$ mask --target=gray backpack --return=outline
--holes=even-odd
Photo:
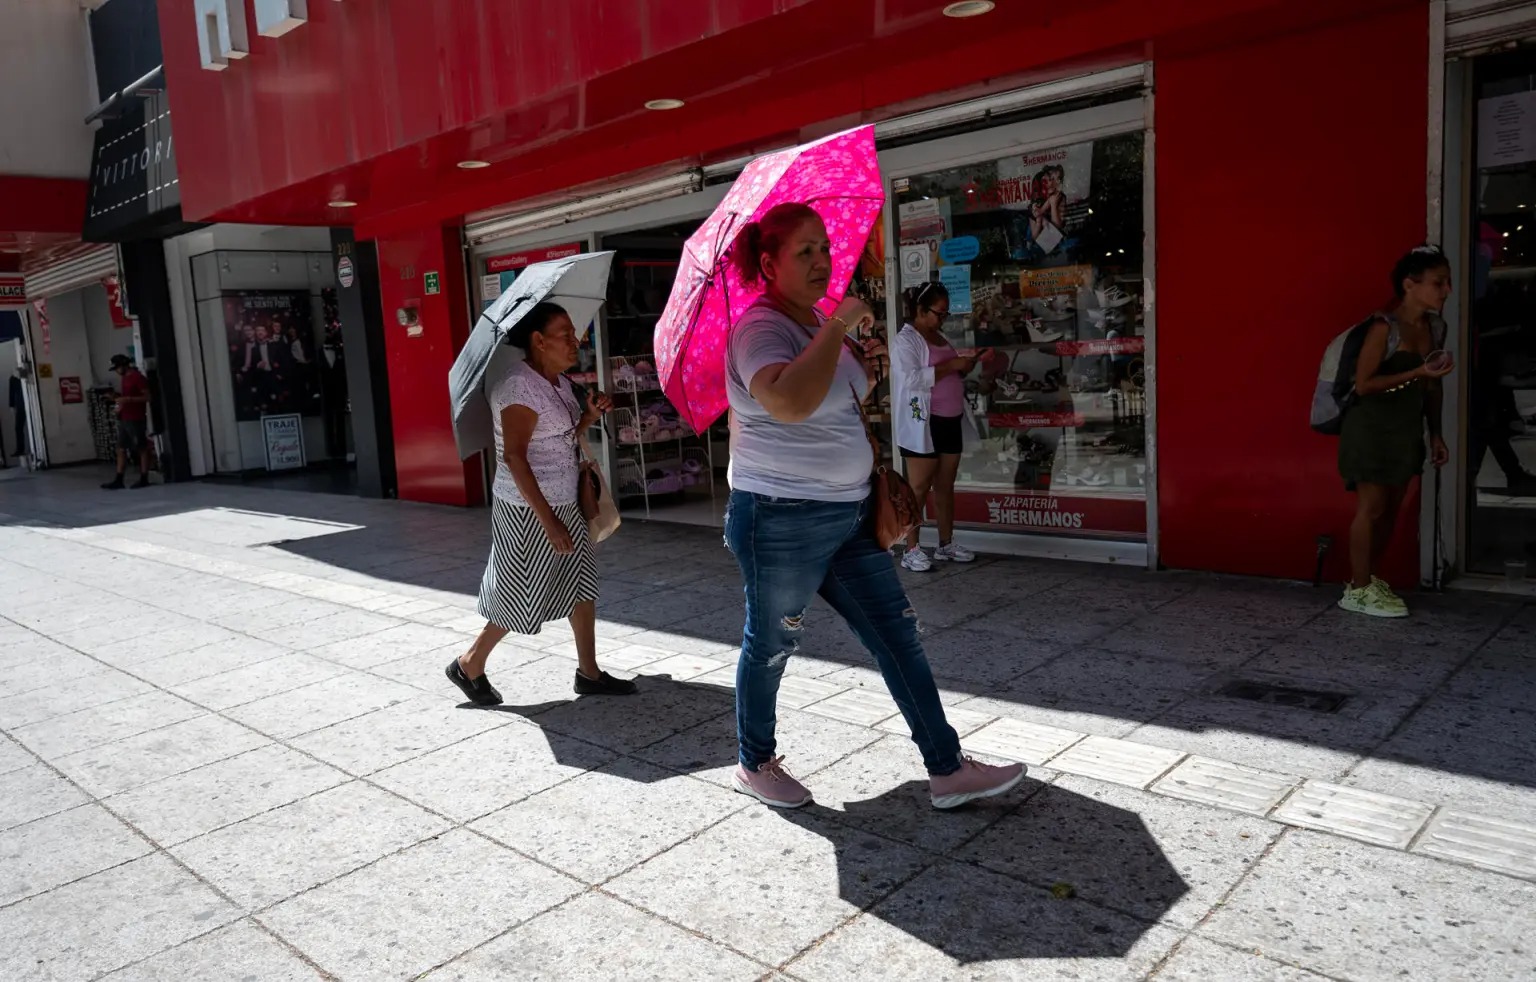
[[[1388,336],[1383,360],[1392,356],[1400,348],[1401,338],[1397,320],[1386,312],[1375,312],[1364,320],[1336,336],[1325,349],[1311,403],[1310,424],[1315,431],[1328,435],[1339,435],[1344,415],[1357,399],[1354,386],[1359,356],[1372,324],[1380,319],[1388,324]],[[1431,314],[1430,323],[1432,336],[1437,347],[1442,344],[1445,336],[1445,323],[1440,317]]]

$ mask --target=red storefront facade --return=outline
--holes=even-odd
[[[358,238],[376,241],[399,496],[413,500],[474,505],[484,493],[479,463],[458,461],[449,428],[445,375],[477,311],[462,232],[467,215],[587,196],[787,145],[843,128],[1126,66],[1148,65],[1142,145],[1149,217],[1145,301],[1157,324],[1144,367],[1155,405],[1146,434],[1156,465],[1148,497],[1147,544],[1164,566],[1309,579],[1320,534],[1342,541],[1352,507],[1334,470],[1334,442],[1311,433],[1302,418],[1325,341],[1385,298],[1387,266],[1408,247],[1424,240],[1430,68],[1428,6],[1419,0],[1364,0],[1351,4],[1265,0],[1090,0],[1049,10],[1005,1],[980,18],[950,19],[935,0],[704,0],[689,3],[448,0],[426,6],[362,0],[308,4],[308,21],[266,38],[246,2],[248,52],[216,72],[204,68],[193,0],[160,0],[165,69],[180,133],[183,214],[190,220],[353,227]],[[1418,578],[1417,505],[1409,506],[1388,573],[1404,581]],[[392,330],[395,310],[415,310],[414,330]],[[654,98],[685,102],[671,113],[646,110]],[[1031,503],[993,502],[1011,514]]]

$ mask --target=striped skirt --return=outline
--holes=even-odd
[[[577,551],[565,557],[556,553],[533,509],[492,498],[492,547],[479,592],[478,612],[490,622],[510,632],[527,635],[539,634],[545,622],[568,618],[576,604],[598,599],[599,576],[585,522],[576,503],[552,508],[569,530]]]

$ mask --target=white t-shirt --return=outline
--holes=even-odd
[[[527,458],[541,492],[550,506],[570,505],[578,500],[579,463],[575,430],[582,412],[569,381],[562,375],[554,385],[524,362],[518,362],[504,379],[494,385],[488,394],[493,413],[497,467],[493,487],[495,496],[514,505],[527,506],[505,463],[501,413],[507,406],[520,405],[531,409],[538,417],[527,451]]]
[[[873,457],[855,401],[865,393],[869,383],[862,364],[846,347],[841,351],[834,380],[822,404],[804,422],[788,423],[774,419],[749,393],[750,380],[764,368],[793,361],[811,343],[811,333],[780,311],[760,301],[746,312],[733,329],[728,345],[726,382],[734,423],[728,478],[732,489],[776,497],[842,502],[861,502],[869,493]]]

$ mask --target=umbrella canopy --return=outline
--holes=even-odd
[[[493,412],[485,394],[485,383],[499,381],[523,355],[521,351],[504,342],[511,331],[535,304],[547,301],[564,307],[582,337],[605,301],[613,251],[604,251],[530,264],[480,317],[448,376],[455,439],[461,460],[494,444]]]
[[[687,241],[668,303],[654,331],[656,363],[667,397],[696,432],[703,432],[727,407],[724,357],[729,333],[736,320],[762,293],[762,284],[744,285],[728,260],[728,252],[740,230],[778,204],[792,202],[810,205],[825,221],[832,248],[832,272],[824,308],[830,312],[841,299],[865,249],[870,230],[884,204],[884,186],[878,167],[873,126],[866,126],[833,135],[805,145],[758,158],[749,164],[709,219]]]

